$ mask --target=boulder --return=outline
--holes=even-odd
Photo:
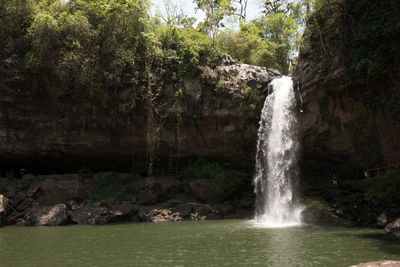
[[[389,260],[385,261],[372,262],[366,263],[361,263],[357,265],[353,265],[349,267],[399,267],[400,265],[400,261],[394,261]]]
[[[332,226],[336,226],[349,225],[349,223],[343,219],[338,217],[326,204],[326,203],[321,200],[317,199],[307,199],[302,202],[305,207],[301,213],[301,219],[303,223],[317,225]]]
[[[183,219],[179,212],[174,212],[170,210],[172,209],[160,208],[150,208],[146,210],[143,210],[140,214],[141,219],[145,221],[152,222],[170,222],[183,221]]]
[[[69,212],[71,221],[78,224],[83,225],[87,225],[104,224],[112,222],[131,221],[135,221],[137,220],[135,216],[138,209],[138,206],[128,203],[122,203],[114,204],[107,202],[98,203],[100,202],[93,203],[87,202],[79,205],[71,205],[71,211]]]
[[[386,226],[387,225],[387,221],[388,221],[387,217],[385,213],[380,214],[377,218],[377,219],[376,223],[378,227],[382,227],[382,228]]]
[[[0,226],[3,225],[4,221],[7,214],[7,208],[8,200],[4,195],[0,194]]]
[[[193,209],[193,205],[185,203],[180,203],[175,206],[173,210],[179,213],[182,218],[186,218],[190,216]]]
[[[40,183],[36,183],[32,185],[31,185],[28,190],[26,194],[27,197],[34,197],[39,190],[41,186]]]
[[[198,212],[194,212],[196,213],[191,213],[190,215],[190,219],[193,221],[203,221],[207,219],[207,217],[205,216],[200,215]]]
[[[385,227],[385,233],[391,237],[398,239],[400,239],[400,218],[398,218],[398,219],[389,224]]]
[[[58,204],[52,207],[42,208],[36,208],[30,211],[26,217],[28,225],[35,226],[54,226],[61,225],[67,222],[67,206],[64,204]]]

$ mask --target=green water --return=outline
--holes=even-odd
[[[247,266],[251,265],[268,266],[346,266],[363,262],[387,259],[400,260],[400,243],[382,239],[382,232],[378,230],[363,229],[325,228],[312,226],[278,229],[261,229],[253,227],[249,221],[221,221],[191,222],[153,224],[149,223],[124,224],[100,226],[31,227],[12,227],[0,228],[0,266]]]

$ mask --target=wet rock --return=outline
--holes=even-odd
[[[332,226],[336,226],[349,225],[349,222],[343,219],[339,218],[336,214],[336,212],[331,210],[326,204],[326,203],[321,200],[315,199],[305,199],[302,203],[305,207],[301,213],[301,219],[303,223],[317,225]]]
[[[182,204],[179,204],[174,207],[174,211],[178,212],[182,218],[187,218],[191,213],[193,209],[193,205],[185,203],[180,203]]]
[[[361,263],[357,265],[353,265],[349,267],[399,267],[400,265],[400,261],[392,261],[389,260],[385,261],[372,262],[366,263]]]
[[[193,213],[190,214],[190,219],[193,221],[203,221],[207,219],[207,217],[203,215],[201,215],[197,212]]]
[[[30,208],[31,206],[32,208],[33,200],[32,198],[24,198],[24,199],[21,203],[16,206],[16,210],[19,212],[22,212]]]
[[[385,213],[380,214],[377,218],[377,222],[376,223],[378,227],[382,227],[382,228],[386,226],[387,225],[387,221],[388,221],[387,217]]]
[[[71,211],[69,212],[71,221],[78,224],[83,225],[87,225],[104,224],[112,222],[131,221],[137,221],[135,216],[138,209],[137,206],[129,203],[111,204],[106,202],[104,203],[90,203],[88,202],[77,205],[75,204],[71,206]]]
[[[40,183],[36,183],[36,184],[31,185],[28,190],[26,194],[27,197],[34,197],[36,193],[37,193],[41,186],[41,184]]]
[[[0,194],[0,226],[2,226],[5,220],[7,213],[7,208],[8,200],[4,195]]]
[[[147,209],[144,213],[142,211],[141,216],[141,218],[146,221],[151,222],[170,222],[183,221],[183,219],[180,213],[178,212],[173,212],[169,209],[153,208],[149,208],[151,209]]]
[[[24,200],[25,200],[26,196],[24,193],[20,192],[18,192],[10,201],[12,205],[16,207]]]
[[[36,208],[30,211],[26,217],[26,218],[28,225],[35,226],[55,226],[64,224],[67,220],[67,206],[64,204],[58,204],[54,206],[49,208]]]
[[[398,219],[389,224],[385,227],[385,233],[391,237],[398,239],[400,239],[400,218],[398,218]]]

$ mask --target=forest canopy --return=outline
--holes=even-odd
[[[13,55],[23,59],[26,71],[46,76],[53,76],[62,81],[92,89],[100,89],[103,85],[105,77],[117,78],[129,72],[137,84],[147,83],[147,68],[167,66],[179,75],[184,75],[191,70],[192,66],[201,62],[211,64],[219,55],[228,54],[235,59],[246,63],[275,68],[286,75],[290,70],[290,63],[298,49],[301,28],[304,23],[304,13],[311,3],[304,0],[295,2],[286,0],[264,1],[263,15],[251,21],[246,20],[245,7],[247,0],[195,0],[198,9],[205,12],[206,18],[195,27],[195,18],[189,17],[172,2],[166,0],[167,12],[165,16],[151,16],[149,10],[152,2],[145,0],[7,0],[0,3],[0,52],[1,59],[6,59]],[[235,29],[225,28],[224,24],[227,19],[239,21],[240,28]]]

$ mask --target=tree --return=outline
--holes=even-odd
[[[209,35],[211,39],[213,44],[218,33],[219,28],[224,26],[222,22],[225,17],[233,14],[234,9],[231,5],[231,0],[193,0],[197,5],[197,9],[204,11],[206,16],[204,21],[198,26],[202,29]]]
[[[298,49],[299,39],[300,35],[299,31],[299,27],[302,23],[302,11],[300,3],[293,2],[286,0],[266,0],[264,3],[264,14],[261,18],[256,20],[256,23],[260,29],[261,35],[265,42],[269,42],[275,49],[274,55],[274,59],[277,64],[278,68],[282,73],[287,74],[289,71],[291,61]]]
[[[235,15],[238,16],[240,21],[244,20],[246,19],[246,15],[248,0],[232,0],[232,3],[239,7],[235,8]]]
[[[263,10],[263,13],[266,14],[274,14],[281,13],[286,14],[290,9],[290,3],[286,0],[265,0],[263,5],[265,10]]]
[[[182,8],[179,8],[178,4],[177,4],[172,0],[164,0],[164,5],[165,13],[159,11],[158,15],[165,24],[167,25],[182,26],[183,28],[187,28],[193,26],[196,21],[196,18],[187,16]]]

